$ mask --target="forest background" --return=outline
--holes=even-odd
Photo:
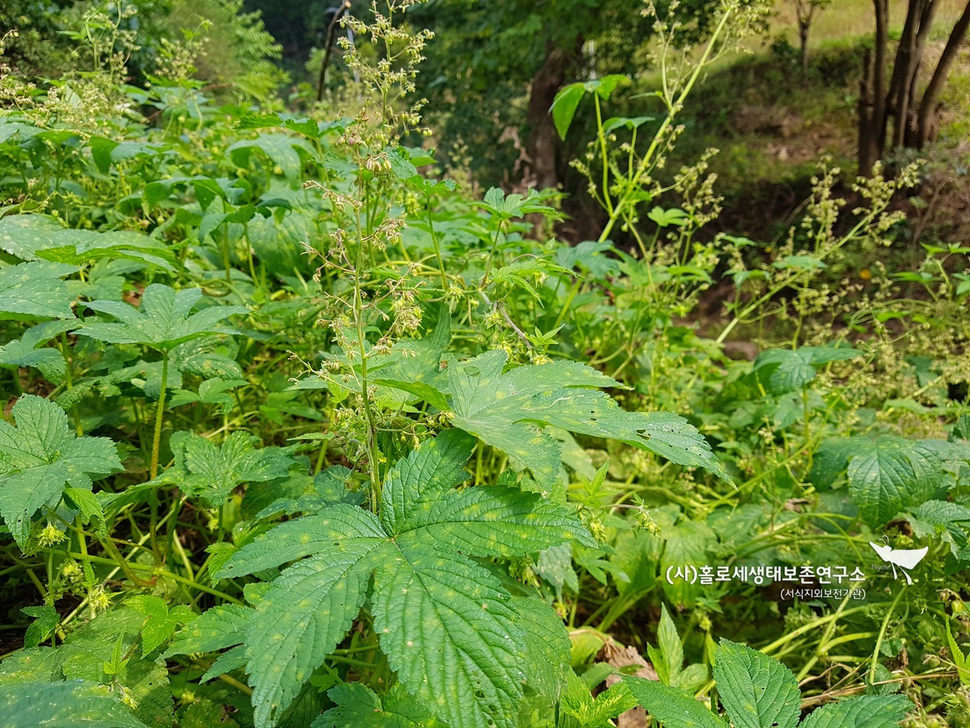
[[[0,512],[0,701],[10,725],[135,726],[625,726],[793,728],[970,725],[970,582],[970,182],[970,4],[961,0],[499,1],[451,0],[325,3],[153,0],[120,3],[14,0],[0,8]]]

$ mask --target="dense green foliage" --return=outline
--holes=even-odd
[[[612,75],[562,89],[549,118],[564,137],[581,111],[593,109],[597,132],[577,165],[607,220],[597,239],[570,246],[550,233],[559,215],[548,192],[470,194],[439,174],[432,152],[398,143],[420,122],[410,91],[426,36],[409,34],[400,22],[406,2],[392,2],[357,34],[384,49],[378,58],[348,50],[347,64],[360,78],[344,117],[327,107],[305,115],[219,103],[186,69],[195,39],[171,46],[171,72],[144,90],[120,83],[128,60],[114,52],[119,26],[74,35],[92,70],[36,88],[11,74],[0,85],[0,376],[6,409],[0,424],[0,561],[7,641],[0,665],[0,701],[16,725],[311,727],[380,726],[596,728],[643,709],[668,728],[964,725],[969,721],[966,607],[970,558],[970,411],[951,388],[970,379],[967,248],[929,245],[921,268],[890,274],[873,259],[907,224],[892,204],[918,172],[858,181],[852,204],[835,194],[836,171],[822,167],[800,223],[771,251],[740,235],[701,235],[716,225],[719,202],[704,157],[663,182],[659,174],[682,130],[678,116],[706,66],[750,18],[732,2],[702,36],[675,38],[676,24],[658,30],[665,59],[660,118],[609,116],[624,79]],[[731,286],[724,312],[702,327],[691,322],[706,291],[722,280]],[[725,352],[738,333],[759,335],[760,352],[734,361]],[[860,287],[848,273],[859,259],[869,260],[871,284]],[[923,285],[927,295],[903,299],[899,285]]]

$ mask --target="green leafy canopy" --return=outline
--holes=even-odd
[[[235,622],[226,630],[213,620],[214,635],[201,629],[202,616],[172,648],[185,653],[244,644],[244,661],[251,680],[256,726],[273,726],[310,676],[345,635],[370,592],[370,610],[381,647],[403,686],[450,726],[462,728],[485,725],[512,728],[524,676],[529,673],[529,657],[518,604],[493,573],[476,562],[475,558],[514,558],[575,539],[589,546],[595,543],[577,519],[561,506],[545,502],[536,495],[493,485],[456,489],[467,477],[464,468],[475,440],[458,430],[449,430],[422,444],[390,470],[384,485],[380,515],[343,503],[278,526],[241,549],[216,573],[219,578],[238,577],[266,570],[291,561],[256,604],[243,628]]]

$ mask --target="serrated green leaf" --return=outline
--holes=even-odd
[[[735,728],[796,728],[800,715],[800,692],[794,675],[781,663],[751,648],[722,639],[716,653],[713,672],[721,702]]]
[[[95,520],[104,521],[104,514],[102,506],[96,495],[89,490],[68,487],[64,491],[64,495],[81,513],[85,522],[89,523]]]
[[[9,654],[0,664],[0,685],[7,685],[15,683],[27,683],[34,682],[51,683],[61,678],[59,662],[60,658],[59,651],[51,647],[34,647],[21,650]]]
[[[452,429],[439,434],[436,438],[422,442],[409,456],[397,462],[388,473],[384,487],[384,507],[381,512],[381,520],[386,529],[393,532],[398,521],[406,520],[411,514],[411,509],[418,503],[423,493],[437,493],[454,488],[469,478],[465,465],[475,445],[475,440],[460,430]]]
[[[501,728],[514,728],[514,715],[522,690],[523,668],[522,633],[508,595],[491,573],[457,553],[436,552],[432,545],[419,543],[403,546],[391,563],[376,571],[372,600],[376,632],[391,665],[406,688],[437,709],[435,713],[453,728],[479,728],[485,724]]]
[[[913,707],[909,700],[903,696],[857,696],[823,706],[815,710],[801,723],[800,728],[896,728],[909,710]]]
[[[365,598],[376,552],[384,543],[373,539],[354,539],[335,543],[324,553],[299,562],[284,570],[258,605],[246,631],[246,668],[253,690],[254,721],[257,727],[274,725],[310,676],[348,631]]]
[[[202,297],[201,289],[191,288],[178,291],[168,286],[160,284],[151,284],[144,290],[140,307],[136,308],[127,303],[112,301],[97,301],[86,303],[87,307],[117,319],[118,323],[95,322],[85,324],[77,333],[99,340],[116,344],[139,344],[162,351],[166,351],[186,341],[213,333],[236,333],[220,328],[217,324],[232,315],[246,313],[246,309],[238,306],[211,306],[195,313],[190,312]]]
[[[678,464],[706,468],[723,477],[727,477],[702,435],[682,417],[668,413],[637,413],[624,411],[606,394],[593,388],[619,386],[616,381],[579,362],[557,361],[549,364],[521,366],[503,374],[507,356],[503,350],[488,352],[468,361],[450,366],[447,373],[455,416],[454,424],[504,451],[512,460],[529,469],[540,484],[550,487],[558,475],[561,458],[561,446],[555,438],[539,429],[536,424],[550,425],[572,432],[613,439],[654,452]]]
[[[261,134],[256,139],[239,141],[231,145],[227,152],[235,165],[242,167],[247,167],[249,163],[249,158],[253,151],[258,150],[262,152],[276,165],[281,169],[283,175],[292,182],[298,181],[303,164],[298,149],[310,156],[314,156],[311,148],[305,140],[298,137],[278,134]]]
[[[585,728],[608,728],[613,725],[612,720],[622,713],[637,706],[637,702],[624,683],[617,683],[595,697],[591,695],[585,682],[570,671],[567,675],[568,688],[560,702],[560,708],[563,713],[574,718]]]
[[[127,707],[121,704],[109,687],[85,681],[65,681],[50,683],[19,683],[0,686],[0,712],[4,717],[4,728],[36,728],[41,725],[47,728],[147,728],[144,723],[135,718]]]
[[[627,675],[623,680],[637,701],[656,721],[660,721],[665,728],[729,728],[726,722],[713,713],[691,695],[681,690],[652,681]]]
[[[408,694],[398,685],[392,686],[383,697],[379,697],[371,690],[360,683],[346,683],[330,689],[327,694],[330,699],[336,706],[314,720],[309,728],[430,728],[438,724],[435,720],[432,711]]]
[[[177,260],[173,250],[162,241],[131,231],[114,231],[102,232],[87,230],[62,229],[50,235],[50,243],[45,249],[37,251],[37,257],[54,262],[79,265],[102,259],[114,260],[130,260],[149,265],[173,273],[177,271]]]
[[[861,436],[844,438],[834,438],[823,441],[813,458],[811,470],[808,477],[809,481],[818,489],[831,489],[840,476],[845,472],[850,458],[857,452],[864,451],[869,445],[869,439]]]
[[[335,541],[345,544],[353,540],[361,540],[365,542],[387,540],[388,536],[375,515],[358,507],[345,504],[338,504],[324,509],[316,514],[284,523],[261,535],[234,554],[216,574],[216,579],[236,578],[268,569],[314,554],[327,551]]]
[[[51,246],[51,235],[63,229],[57,221],[45,215],[34,214],[7,215],[0,219],[0,249],[24,261],[37,261],[37,252]]]
[[[886,436],[869,442],[865,447],[850,457],[847,469],[850,496],[859,509],[860,515],[870,526],[877,527],[887,523],[903,508],[916,505],[930,498],[940,482],[939,455],[933,450],[901,438]]]
[[[170,609],[164,599],[151,595],[136,595],[128,601],[129,606],[147,617],[142,629],[142,656],[147,656],[171,638],[179,627],[192,620],[195,616],[185,605],[176,605]]]
[[[753,365],[753,370],[758,373],[759,379],[766,383],[766,389],[776,395],[799,390],[815,378],[817,367],[836,361],[844,361],[859,357],[863,353],[848,347],[802,347],[796,350],[786,349],[770,349],[759,354]]]
[[[573,538],[587,546],[595,547],[596,543],[582,524],[562,506],[546,501],[536,494],[498,486],[481,486],[424,497],[416,504],[409,518],[398,523],[396,533],[401,537],[433,543],[446,543],[467,555],[477,557],[516,557],[561,544],[566,538]]]
[[[227,604],[211,608],[193,620],[176,635],[175,639],[162,657],[168,658],[175,655],[211,652],[241,644],[244,638],[245,630],[253,616],[254,610],[246,606]]]
[[[61,353],[54,348],[46,348],[46,344],[53,338],[76,327],[76,322],[72,320],[56,320],[45,322],[32,327],[25,332],[19,340],[10,341],[0,348],[0,366],[17,367],[31,367],[39,369],[44,376],[53,383],[58,384],[62,382],[66,371],[66,363]]]
[[[24,638],[24,647],[28,649],[36,647],[51,637],[54,632],[60,624],[60,615],[54,607],[49,605],[26,607],[21,609],[22,613],[35,619],[27,628]]]
[[[100,477],[123,469],[112,441],[101,437],[77,437],[68,425],[66,413],[54,403],[34,395],[23,395],[11,409],[17,426],[0,420],[0,514],[20,548],[26,548],[30,527],[30,518],[44,506],[55,507],[67,486],[90,491],[93,477]]]
[[[256,449],[253,445],[259,439],[247,433],[238,431],[230,434],[219,446],[199,435],[180,431],[172,435],[170,442],[176,461],[174,471],[163,475],[162,480],[174,480],[186,495],[201,498],[212,506],[221,505],[234,488],[245,482],[263,482],[287,475],[289,469],[293,464],[293,459],[274,449]]]
[[[672,620],[667,610],[666,605],[662,603],[662,612],[657,633],[658,644],[664,665],[667,684],[676,685],[676,679],[683,666],[684,655],[682,643]]]
[[[77,271],[75,266],[44,262],[30,262],[17,265],[0,268],[0,320],[5,319],[28,320],[39,318],[62,319],[73,319],[74,315],[70,305],[73,299],[66,284],[61,278]]]
[[[569,668],[571,643],[563,621],[550,606],[540,599],[521,597],[513,597],[512,604],[524,633],[525,675],[526,683],[535,691],[546,696],[555,704]]]
[[[526,196],[516,193],[506,194],[500,188],[492,187],[486,193],[482,202],[478,205],[498,218],[504,220],[536,213],[549,215],[557,218],[561,217],[560,213],[552,207],[545,204],[543,195],[534,189],[530,190]]]

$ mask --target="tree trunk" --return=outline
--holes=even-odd
[[[528,116],[530,135],[528,149],[537,188],[556,188],[558,184],[558,161],[559,141],[552,118],[549,112],[556,95],[564,83],[569,58],[567,53],[560,48],[549,48],[545,62],[533,78],[531,85]]]
[[[968,0],[966,7],[952,30],[937,66],[924,93],[917,116],[916,125],[917,131],[912,145],[920,149],[925,143],[934,139],[938,130],[940,107],[937,100],[952,65],[958,54],[960,45],[970,29],[970,0]]]
[[[802,69],[803,73],[807,73],[809,69],[809,38],[811,18],[803,19],[800,18],[798,22],[798,29],[800,45]]]
[[[874,49],[872,53],[866,52],[864,58],[865,67],[859,101],[859,147],[858,152],[859,174],[863,176],[869,176],[876,161],[881,158],[885,147],[887,121],[886,66],[886,58],[888,39],[888,21],[889,15],[888,0],[873,0],[876,22]]]
[[[934,14],[939,4],[938,0],[910,0],[899,46],[897,51],[892,79],[890,83],[887,111],[895,119],[891,148],[898,148],[906,145],[916,124],[916,97],[919,73],[926,39],[932,26]]]
[[[937,135],[941,108],[938,98],[962,42],[970,29],[970,0],[952,30],[941,57],[921,98],[918,93],[919,71],[939,0],[909,0],[905,22],[894,61],[892,75],[887,89],[885,81],[888,34],[888,0],[873,0],[876,16],[876,31],[874,55],[867,52],[859,102],[859,174],[869,176],[874,164],[886,151],[887,144],[893,148],[905,147],[918,149]],[[894,120],[892,138],[887,140],[889,116]]]

